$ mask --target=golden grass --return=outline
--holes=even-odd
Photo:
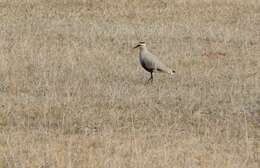
[[[133,167],[166,168],[178,167],[257,168],[260,164],[260,46],[260,4],[258,0],[199,0],[151,1],[145,0],[121,1],[67,0],[47,1],[33,0],[25,1],[11,0],[1,0],[0,6],[0,168],[41,167]],[[138,60],[138,51],[131,48],[140,40],[146,41],[149,49],[177,71],[173,78],[165,74],[156,74],[153,85],[143,85],[149,76],[140,66]]]

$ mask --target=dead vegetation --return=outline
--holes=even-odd
[[[4,0],[0,2],[0,153],[0,167],[104,167],[217,167],[234,167],[257,168],[260,164],[260,76],[259,72],[260,38],[259,30],[260,24],[260,3],[256,0],[215,0],[178,0],[174,1],[166,0],[152,2],[147,0],[119,1],[91,1],[78,0],[74,1],[64,0],[50,1],[32,0],[28,1]],[[155,75],[154,85],[143,85],[147,77],[138,62],[138,53],[131,48],[140,40],[146,41],[151,51],[177,71],[175,77],[169,79],[168,75]]]

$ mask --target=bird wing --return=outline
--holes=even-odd
[[[149,60],[148,62],[153,65],[154,70],[156,70],[160,72],[172,73],[170,72],[173,71],[164,64],[154,55],[150,53],[146,54],[147,58],[145,58]]]

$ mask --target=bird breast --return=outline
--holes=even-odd
[[[143,68],[148,71],[150,72],[155,70],[156,69],[154,59],[153,61],[152,57],[149,57],[149,53],[140,53],[139,60],[140,58],[140,62]]]

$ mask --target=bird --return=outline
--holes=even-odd
[[[153,82],[153,73],[156,72],[160,72],[167,73],[171,75],[173,75],[175,72],[175,70],[170,69],[170,68],[161,62],[156,56],[149,52],[144,41],[140,41],[134,48],[139,48],[139,59],[140,63],[145,70],[149,72],[150,72],[150,78],[148,79],[148,83],[149,81]]]

